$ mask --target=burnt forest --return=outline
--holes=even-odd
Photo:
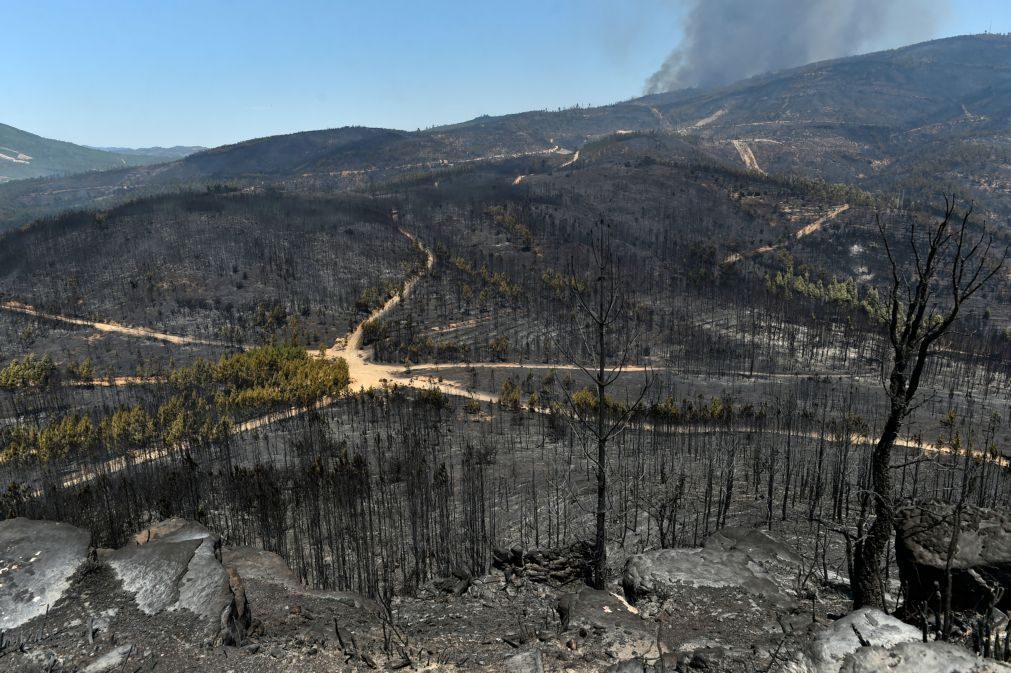
[[[0,181],[0,669],[15,671],[354,671],[669,672],[1005,671],[1011,652],[1011,36],[980,33],[788,68],[730,83],[655,93],[613,104],[490,116],[414,132],[351,126],[266,137],[180,155],[142,156]]]

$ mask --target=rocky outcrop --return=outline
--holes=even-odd
[[[834,622],[830,627],[819,632],[800,655],[790,670],[799,673],[837,673],[849,657],[867,643],[886,650],[901,643],[915,642],[921,639],[920,630],[880,611],[870,608],[865,608],[853,612]]]
[[[915,642],[899,643],[892,648],[874,647],[864,647],[853,653],[842,670],[846,673],[879,673],[883,671],[894,673],[956,672],[961,673],[1008,673],[1011,669],[1008,665],[991,660],[978,659],[973,653],[962,647],[946,643],[933,642],[929,643]]]
[[[587,642],[612,653],[620,659],[659,655],[657,626],[643,620],[636,609],[620,597],[605,591],[584,587],[578,591],[562,595],[557,602],[557,610],[562,632],[562,639],[571,650],[581,650]]]
[[[703,548],[654,550],[630,557],[623,568],[622,585],[627,599],[634,603],[640,599],[670,594],[675,586],[685,586],[719,588],[736,587],[754,595],[762,596],[779,605],[788,606],[794,602],[770,571],[775,567],[791,567],[798,559],[780,543],[761,530],[728,527],[708,538]]]
[[[107,673],[114,670],[122,668],[128,660],[134,649],[134,645],[122,645],[115,648],[96,659],[83,669],[81,673]]]
[[[876,673],[883,670],[892,673],[924,673],[936,671],[957,671],[961,673],[1011,673],[1011,667],[991,660],[978,659],[965,648],[941,642],[922,643],[921,630],[875,609],[863,608],[847,615],[820,632],[782,668],[787,673]]]
[[[952,607],[956,610],[974,610],[982,612],[995,605],[1005,610],[1011,606],[1011,593],[1002,589],[1011,586],[1011,513],[966,506],[959,517],[957,544],[951,559],[952,577]],[[902,580],[906,588],[907,601],[910,605],[925,604],[932,609],[937,609],[937,590],[946,587],[946,568],[952,538],[955,528],[955,507],[944,502],[902,507],[896,513],[896,556]]]
[[[137,535],[137,544],[129,545],[109,554],[106,559],[127,591],[133,594],[138,607],[146,614],[153,615],[163,611],[185,609],[202,617],[208,625],[208,633],[215,641],[227,644],[240,644],[251,621],[241,581],[236,572],[229,573],[221,561],[220,538],[199,524],[182,520],[170,520]]]
[[[502,670],[506,673],[544,673],[544,668],[540,651],[535,649],[517,654],[508,658],[503,661]]]
[[[509,549],[496,548],[492,551],[493,567],[503,571],[507,584],[514,578],[522,578],[534,582],[550,583],[557,586],[580,580],[589,582],[591,576],[592,546],[585,542],[579,542],[567,547],[551,549],[539,549],[525,550],[517,545]]]
[[[17,518],[0,521],[0,630],[12,630],[45,613],[48,608],[56,603],[70,586],[73,575],[87,561],[90,545],[90,534],[67,524]]]
[[[558,602],[557,611],[563,632],[582,628],[600,629],[611,628],[641,629],[644,625],[635,609],[619,597],[604,591],[585,587],[576,592],[563,595]]]

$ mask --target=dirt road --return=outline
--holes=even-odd
[[[748,169],[766,176],[766,172],[762,169],[749,145],[744,140],[733,140],[731,141],[738,153],[742,161]]]
[[[372,352],[362,349],[364,327],[369,321],[383,318],[408,296],[422,277],[434,267],[435,259],[432,250],[410,232],[400,229],[401,233],[412,241],[426,256],[424,270],[410,278],[402,289],[357,325],[350,334],[322,353],[328,359],[344,358],[348,365],[352,390],[398,386],[416,389],[436,389],[445,394],[466,397],[485,402],[497,403],[498,395],[490,392],[470,390],[456,382],[446,381],[440,376],[436,365],[416,364],[417,374],[412,374],[402,366],[372,362]],[[166,334],[143,328],[125,326],[114,323],[95,322],[45,313],[18,302],[3,302],[0,308],[129,336],[155,339],[174,344],[192,344],[228,345],[217,342]],[[335,404],[339,397],[326,397],[307,407],[295,407],[254,418],[233,427],[232,432],[236,434],[254,430]],[[573,366],[511,362],[452,365],[484,369],[543,369],[572,370]],[[849,206],[843,205],[795,233],[797,239],[819,230],[823,224],[846,210]],[[131,454],[129,463],[134,464],[150,462],[167,456],[170,452],[165,447]],[[84,385],[133,385],[158,382],[158,379],[142,379],[135,377],[122,377],[112,380],[88,382]],[[895,446],[902,448],[917,448],[926,453],[952,453],[950,448],[930,444],[918,445],[899,439]],[[66,476],[63,481],[65,488],[92,480],[97,473],[80,471]],[[101,471],[105,473],[119,472],[127,467],[127,457],[109,459]],[[995,462],[1004,467],[1011,465],[1008,458],[1002,456],[993,458],[980,452],[973,452],[974,457]],[[871,443],[876,439],[869,437],[857,437],[855,441]],[[673,432],[694,432],[692,428],[675,428]],[[649,431],[652,427],[650,423],[638,427]]]
[[[0,309],[32,316],[47,320],[86,327],[102,332],[161,341],[175,345],[203,345],[233,348],[235,346],[226,342],[179,335],[169,334],[142,327],[134,327],[112,322],[97,322],[63,315],[48,313],[28,305],[15,301],[0,302]]]
[[[362,348],[365,324],[383,318],[408,296],[422,277],[433,268],[435,261],[434,254],[429,247],[408,231],[401,229],[401,233],[412,241],[426,256],[425,271],[414,276],[406,282],[403,289],[388,299],[385,304],[374,311],[346,337],[337,341],[333,346],[325,351],[324,356],[329,359],[343,358],[347,363],[351,381],[348,388],[355,390],[379,389],[389,386],[399,386],[418,389],[435,388],[446,394],[473,397],[485,401],[497,401],[497,396],[473,392],[455,383],[442,380],[436,375],[421,376],[413,375],[402,366],[372,362],[372,351]]]
[[[844,204],[833,209],[825,215],[819,218],[795,232],[794,239],[799,240],[816,232],[821,230],[825,224],[831,221],[850,208],[849,204]],[[762,254],[774,251],[784,246],[780,245],[773,246],[765,245],[748,252],[740,253],[734,253],[726,257],[721,264],[723,266],[729,266],[743,259]]]
[[[795,238],[799,240],[820,230],[826,222],[833,220],[839,215],[848,210],[850,206],[847,203],[832,210],[826,215],[803,227],[795,233]]]
[[[580,155],[580,151],[578,150],[573,154],[571,159],[561,164],[561,168],[567,167],[572,165],[578,161]]]

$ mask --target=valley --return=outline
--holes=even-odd
[[[35,535],[44,551],[0,560],[3,575],[52,560],[53,598],[22,572],[29,607],[0,582],[0,664],[76,671],[118,652],[115,666],[199,671],[226,661],[229,670],[662,671],[839,671],[873,656],[913,659],[902,647],[1006,670],[993,634],[1006,632],[1002,517],[1011,506],[1011,174],[1006,154],[1011,138],[1011,37],[987,34],[946,39],[765,74],[727,85],[655,94],[610,105],[488,116],[414,132],[353,126],[259,138],[221,147],[125,152],[139,164],[84,167],[0,183],[0,543],[23,552]],[[156,589],[135,580],[148,555],[169,570]],[[928,597],[909,569],[942,578]],[[831,660],[813,644],[829,638],[846,652]],[[166,595],[164,611],[143,609],[151,593]],[[206,603],[218,611],[208,633],[199,609]]]

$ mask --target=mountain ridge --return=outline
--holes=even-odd
[[[183,158],[192,154],[209,149],[203,146],[191,146],[175,145],[177,146],[166,147],[158,146],[142,148],[114,147],[97,147],[93,148],[101,151],[134,156],[156,157],[172,159]]]
[[[283,182],[295,187],[307,181],[333,189],[360,189],[394,175],[439,170],[478,161],[573,153],[585,144],[617,133],[648,132],[691,137],[699,150],[730,164],[785,175],[804,175],[875,191],[923,194],[949,187],[978,200],[996,202],[992,215],[1011,214],[1011,173],[1000,158],[1011,146],[1011,36],[986,34],[946,38],[881,52],[830,60],[754,77],[712,90],[684,90],[647,96],[600,107],[521,112],[495,117],[482,117],[418,132],[363,127],[317,130],[253,139],[196,153],[153,170],[144,166],[102,174],[100,192],[93,192],[94,177],[70,178],[0,189],[0,200],[12,204],[0,211],[0,227],[23,224],[29,217],[88,204],[93,198],[138,193],[175,186],[227,181]],[[968,159],[978,163],[971,179],[964,171],[939,170]]]
[[[31,178],[61,176],[84,172],[155,163],[164,161],[164,157],[147,155],[135,152],[118,153],[48,138],[4,124],[0,122],[0,182],[4,182]]]

